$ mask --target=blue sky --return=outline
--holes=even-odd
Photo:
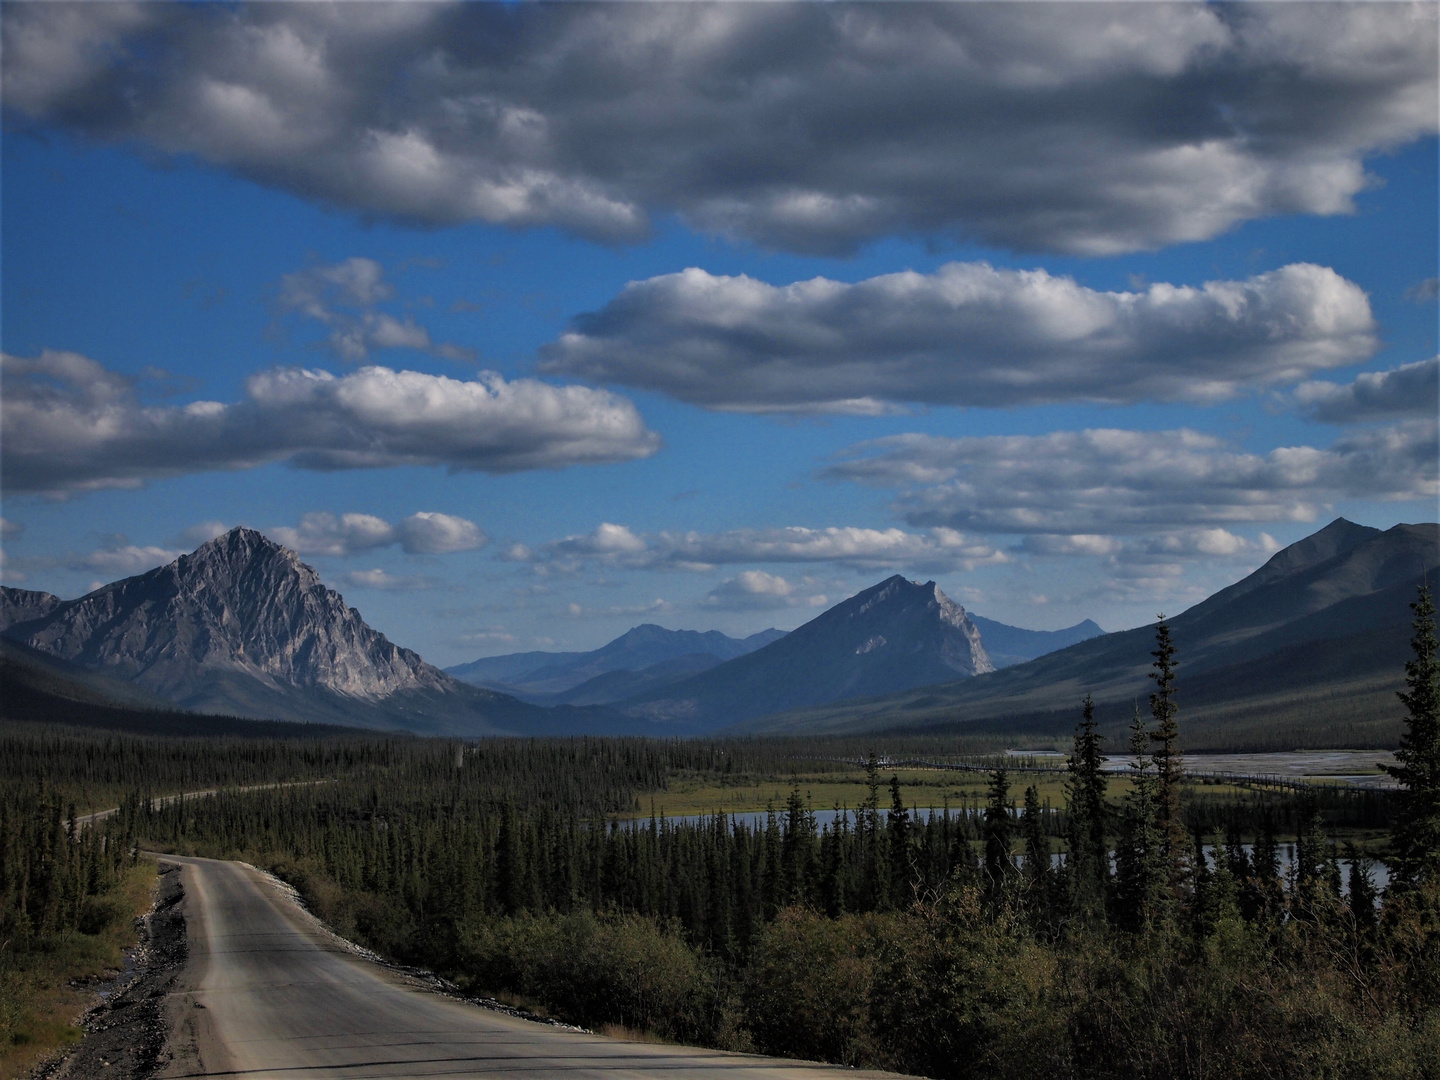
[[[1436,518],[1437,161],[1434,6],[1299,4],[1254,6],[820,5],[352,6],[6,5],[3,166],[4,582],[68,596],[169,560],[224,527],[245,523],[297,548],[375,626],[439,664],[528,648],[592,648],[641,621],[740,634],[797,624],[892,572],[932,579],[972,611],[1023,627],[1056,628],[1089,617],[1114,630],[1189,606],[1339,514],[1376,527]]]

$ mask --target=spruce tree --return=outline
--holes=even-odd
[[[1008,802],[1009,781],[1005,769],[996,769],[992,774],[987,793],[987,804],[984,817],[985,853],[985,868],[988,890],[994,895],[1016,871],[1011,855],[1013,824]]]
[[[1407,888],[1428,881],[1440,881],[1440,661],[1437,657],[1435,608],[1428,585],[1421,584],[1416,601],[1409,606],[1414,613],[1412,647],[1414,658],[1405,664],[1407,689],[1397,694],[1408,711],[1399,749],[1394,756],[1400,764],[1384,767],[1400,784],[1398,804],[1392,827],[1390,857],[1392,887]]]
[[[1082,718],[1075,733],[1072,753],[1067,762],[1068,837],[1070,848],[1065,871],[1071,914],[1087,921],[1102,917],[1109,876],[1109,860],[1106,839],[1108,809],[1105,801],[1107,778],[1103,770],[1102,736],[1094,717],[1094,704],[1088,694],[1083,706]]]
[[[1158,616],[1153,668],[1150,676],[1157,684],[1148,701],[1156,727],[1150,732],[1156,775],[1156,811],[1162,852],[1172,893],[1179,896],[1190,882],[1190,842],[1180,811],[1180,785],[1183,778],[1183,761],[1178,748],[1178,706],[1175,700],[1175,649],[1164,613]]]
[[[1115,908],[1118,920],[1125,928],[1138,931],[1148,930],[1162,922],[1167,914],[1168,878],[1157,814],[1158,803],[1157,782],[1148,752],[1150,737],[1137,706],[1132,719],[1130,743],[1130,790],[1125,796],[1122,808],[1120,835],[1116,853]]]
[[[1041,803],[1037,786],[1031,785],[1026,788],[1022,826],[1025,854],[1025,878],[1029,893],[1028,904],[1041,921],[1049,918],[1052,880],[1050,839],[1045,832],[1045,810]]]
[[[902,798],[898,776],[893,774],[890,783],[891,807],[887,815],[888,850],[890,867],[889,896],[890,904],[897,908],[908,908],[912,901],[912,870],[910,854],[910,817]]]
[[[885,898],[887,879],[881,872],[882,855],[879,839],[879,769],[876,751],[870,749],[866,769],[867,797],[857,816],[857,838],[861,846],[861,910],[875,910],[882,906]]]
[[[1375,906],[1376,890],[1373,873],[1373,862],[1361,853],[1354,843],[1346,841],[1346,858],[1349,862],[1348,889],[1348,907],[1354,919],[1357,933],[1363,938],[1367,938],[1373,934],[1377,922]]]

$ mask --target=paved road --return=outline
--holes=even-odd
[[[697,1080],[820,1080],[888,1075],[714,1051],[629,1042],[560,1029],[472,1006],[420,989],[405,977],[348,952],[264,876],[237,863],[164,856],[183,867],[190,956],[171,999],[173,1060],[159,1075],[164,1078],[229,1077],[323,1080],[332,1078],[467,1077],[586,1080],[675,1077]]]

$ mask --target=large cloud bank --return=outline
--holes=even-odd
[[[1368,298],[1359,287],[1326,267],[1297,263],[1241,281],[1214,281],[1197,288],[1155,283],[1143,292],[1100,292],[1044,271],[998,270],[985,263],[950,263],[932,274],[893,273],[851,284],[820,278],[778,287],[745,276],[723,277],[695,269],[632,283],[602,310],[576,318],[572,329],[543,350],[544,370],[656,390],[704,407],[753,411],[878,412],[897,402],[984,406],[1019,406],[1061,401],[1219,400],[1248,386],[1297,381],[1311,373],[1368,357],[1377,345]]]
[[[5,5],[3,100],[11,123],[53,125],[202,160],[260,182],[354,212],[434,225],[476,220],[515,226],[553,225],[607,241],[642,238],[655,215],[677,212],[695,227],[777,248],[838,254],[885,234],[954,234],[1012,249],[1105,254],[1210,238],[1243,221],[1279,214],[1345,214],[1368,182],[1363,159],[1437,130],[1435,5],[1431,4],[432,4],[33,4]]]
[[[370,365],[343,376],[307,369],[275,369],[250,376],[241,402],[199,401],[184,405],[147,405],[140,400],[132,381],[79,354],[47,350],[35,358],[0,356],[3,387],[0,478],[7,493],[40,492],[58,494],[96,488],[136,486],[149,479],[215,469],[242,469],[277,461],[316,470],[424,465],[499,473],[629,460],[652,454],[660,444],[631,402],[606,392],[523,379],[508,381],[490,373],[467,381]]]
[[[1350,432],[1326,449],[1307,446],[1281,447],[1262,454],[1245,452],[1212,435],[1186,430],[1157,432],[1098,429],[1025,436],[950,438],[913,434],[891,437],[856,446],[828,472],[833,477],[902,488],[896,507],[911,524],[1007,534],[1111,534],[1230,524],[1314,520],[1327,506],[1343,499],[1393,501],[1437,498],[1437,427],[1433,418]]]

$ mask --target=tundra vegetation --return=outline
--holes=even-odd
[[[1210,783],[1185,775],[1177,658],[1161,619],[1148,710],[1138,703],[1126,743],[1127,776],[1101,771],[1108,739],[1082,702],[1062,784],[975,745],[969,763],[984,787],[947,787],[951,805],[918,809],[915,779],[857,743],[611,739],[453,741],[297,732],[292,738],[164,739],[17,725],[0,732],[5,780],[1,881],[9,1010],[14,1008],[15,956],[37,956],[66,935],[87,934],[86,914],[115,891],[136,846],[251,860],[276,869],[335,928],[397,959],[433,968],[470,992],[525,1003],[591,1028],[619,1028],[674,1040],[944,1077],[1440,1076],[1440,688],[1432,603],[1424,592],[1417,602],[1395,792]],[[675,819],[645,809],[668,794],[747,790],[797,776],[759,822],[718,812]],[[798,777],[837,784],[857,771],[860,799],[832,821],[820,820]],[[94,803],[126,791],[121,813],[91,831],[65,826],[57,791]],[[165,804],[152,794],[215,786],[231,790]],[[1373,857],[1386,859],[1391,884],[1379,895]]]

